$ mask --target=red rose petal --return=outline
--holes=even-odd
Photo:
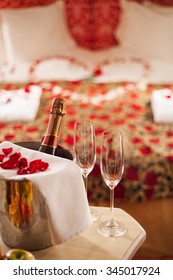
[[[17,167],[19,167],[19,169],[23,168],[28,166],[28,162],[26,158],[23,157],[18,160]]]
[[[39,158],[38,160],[34,160],[29,163],[29,168],[30,174],[33,173],[35,173],[38,168],[40,163],[41,163],[41,161]]]
[[[156,173],[152,172],[147,172],[145,179],[145,183],[148,185],[152,186],[157,184],[157,181],[158,177]]]
[[[47,169],[49,165],[47,162],[43,162],[43,160],[39,165],[39,167],[37,169],[42,172],[46,170],[47,170]]]
[[[74,136],[68,135],[67,136],[64,140],[64,141],[67,145],[72,146],[73,144],[73,137]]]
[[[169,142],[171,143],[167,143],[167,147],[169,148],[173,148],[173,142]]]
[[[144,108],[141,106],[136,104],[132,104],[131,107],[132,109],[139,112],[143,110]]]
[[[95,69],[93,74],[95,75],[93,76],[98,76],[102,75],[102,70],[99,68],[97,68]]]
[[[134,137],[133,139],[132,137],[132,142],[133,144],[137,144],[142,142],[142,139],[138,137]]]
[[[17,174],[20,175],[27,174],[27,167],[19,169],[18,168]]]
[[[4,140],[11,141],[11,139],[15,138],[15,134],[5,134],[4,138],[6,139]]]
[[[15,152],[15,153],[11,155],[9,159],[1,164],[1,167],[4,169],[14,169],[17,165],[18,161],[21,156],[21,153],[19,152]]]
[[[15,160],[13,161],[17,161],[21,156],[21,153],[20,152],[17,152],[13,153],[10,157],[10,159]]]
[[[36,127],[28,127],[26,130],[26,132],[30,132],[33,133],[38,131],[38,128]]]
[[[95,130],[95,134],[97,135],[101,135],[103,133],[104,129],[103,128],[99,128]]]
[[[31,171],[35,169],[39,171],[44,171],[48,168],[49,164],[48,163],[43,161],[40,159],[36,160],[35,160],[31,162],[30,161],[30,165]]]
[[[33,166],[37,169],[39,166],[41,162],[41,159],[37,159],[32,161],[31,161],[29,165],[31,168]]]
[[[27,85],[24,89],[25,93],[30,93],[30,87],[27,87]]]
[[[0,168],[7,169],[13,169],[17,166],[17,162],[14,161],[9,159],[10,160],[8,160],[4,162],[0,165],[2,167]]]
[[[67,127],[70,129],[74,129],[75,120],[72,120],[67,123]]]
[[[5,154],[0,154],[0,162],[2,162],[5,157]]]
[[[144,155],[148,155],[152,153],[152,151],[150,147],[148,146],[144,146],[140,148],[140,152]]]
[[[160,139],[158,138],[151,138],[149,141],[154,144],[156,144],[160,142]]]
[[[155,130],[154,127],[153,127],[149,125],[146,125],[144,126],[147,131],[151,132]]]
[[[95,165],[91,173],[91,177],[92,176],[96,177],[100,175],[100,168],[99,164],[95,164]]]
[[[167,158],[168,161],[172,164],[173,164],[173,155],[168,155]]]
[[[30,174],[35,173],[36,170],[32,170],[28,167],[25,167],[20,169],[17,171],[18,176],[19,175]]]
[[[167,132],[166,135],[168,137],[173,137],[173,132],[169,131],[171,132]]]
[[[110,116],[105,114],[106,115],[102,115],[98,118],[101,120],[107,120],[105,121],[109,120]]]
[[[116,120],[111,123],[114,125],[123,125],[125,122],[125,120],[121,119],[117,120],[119,119]]]
[[[3,148],[2,150],[6,157],[7,156],[13,151],[13,148],[11,147],[7,148]]]
[[[0,129],[5,129],[7,126],[7,124],[5,123],[1,123],[0,125]]]
[[[129,166],[126,170],[126,175],[128,179],[128,180],[133,181],[139,180],[139,172],[138,167],[134,166]]]

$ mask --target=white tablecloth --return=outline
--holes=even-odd
[[[0,166],[0,176],[2,177],[14,179],[25,178],[31,181],[34,185],[42,194],[45,199],[49,223],[49,227],[53,244],[58,244],[68,240],[79,234],[85,230],[91,225],[92,219],[89,208],[86,193],[82,176],[80,171],[76,164],[72,161],[54,156],[20,147],[7,141],[0,143],[0,154],[3,154],[2,149],[6,147],[13,147],[13,152],[21,152],[22,157],[26,157],[29,161],[36,159],[41,159],[49,163],[49,166],[47,170],[43,172],[39,172],[27,175],[16,175],[16,169],[8,170],[2,169]]]

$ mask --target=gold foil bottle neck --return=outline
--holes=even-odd
[[[53,114],[55,114],[63,116],[66,114],[66,103],[64,99],[60,98],[55,98],[53,102],[52,108],[50,113]]]

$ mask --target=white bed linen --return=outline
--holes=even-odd
[[[77,46],[73,46],[63,51],[60,55],[50,59],[42,60],[35,68],[31,76],[31,69],[35,61],[27,62],[22,62],[14,64],[0,65],[0,83],[10,83],[27,82],[31,81],[31,77],[34,81],[41,80],[39,81],[62,80],[70,81],[75,80],[87,79],[92,77],[92,81],[97,83],[102,82],[106,83],[111,82],[117,82],[126,81],[138,83],[145,78],[146,83],[162,84],[173,83],[173,63],[160,60],[143,58],[138,54],[127,50],[120,47],[116,47],[100,51],[92,51],[81,48]],[[93,78],[93,72],[98,66],[102,69],[102,74]],[[48,66],[49,71],[46,70]],[[64,60],[61,58],[64,56]]]
[[[42,90],[40,86],[33,85],[29,87],[27,91],[26,92],[25,88],[21,88],[14,90],[8,90],[0,89],[0,122],[4,122],[4,121],[8,122],[15,121],[30,121],[34,120],[37,114],[39,108],[41,95],[42,94]]]
[[[153,115],[153,118],[156,123],[173,123],[173,92],[169,89],[157,89],[159,90],[154,90],[151,97],[151,107]]]

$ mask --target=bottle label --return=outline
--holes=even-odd
[[[57,147],[58,143],[58,136],[52,135],[45,135],[43,138],[42,145],[48,146]]]

